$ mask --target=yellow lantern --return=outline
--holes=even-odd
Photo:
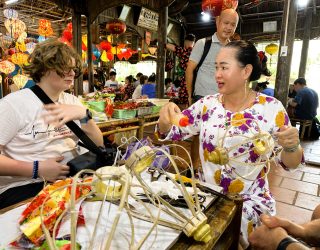
[[[272,43],[268,45],[265,47],[265,52],[272,56],[274,54],[278,51],[279,46],[276,44]]]
[[[20,66],[26,64],[28,61],[28,55],[24,53],[18,52],[20,53],[16,53],[12,55],[11,59],[13,63],[18,65]]]
[[[83,34],[85,35],[82,35],[82,41],[87,48],[87,34]]]
[[[15,65],[9,61],[7,60],[3,60],[5,61],[1,61],[0,64],[0,72],[5,73],[7,75],[11,73],[15,70]]]
[[[22,89],[24,87],[28,80],[28,77],[24,75],[20,74],[16,74],[18,75],[13,76],[13,80],[16,85],[17,85],[19,89]]]
[[[108,62],[109,60],[107,56],[107,53],[104,49],[101,55],[101,58],[100,59],[104,62]]]

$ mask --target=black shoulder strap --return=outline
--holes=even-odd
[[[77,124],[73,121],[66,122],[66,126],[82,141],[85,147],[89,150],[97,154],[102,154],[102,150],[91,140]],[[34,86],[30,88],[39,99],[45,104],[55,103],[47,96],[47,95],[38,85],[34,85]]]
[[[206,37],[205,42],[203,53],[201,58],[197,66],[197,70],[199,70],[209,51],[212,43],[212,36],[208,37]]]
[[[212,36],[205,38],[205,43],[203,53],[199,62],[196,67],[194,71],[192,85],[192,95],[194,94],[195,86],[195,84],[197,76],[198,71],[206,57],[211,47],[212,41]]]

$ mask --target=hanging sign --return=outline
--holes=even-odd
[[[155,30],[155,32],[158,28],[158,24],[159,14],[146,8],[142,7],[138,21],[137,26],[138,26],[151,30]]]

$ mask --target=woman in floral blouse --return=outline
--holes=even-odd
[[[125,79],[124,97],[123,101],[130,99],[131,99],[135,89],[135,86],[133,82],[134,79],[133,78],[131,74],[129,77],[128,75]]]
[[[180,81],[179,98],[175,99],[175,103],[181,104],[188,105],[188,94],[186,86],[185,77],[185,73],[191,52],[195,42],[195,37],[193,34],[189,34],[185,37],[184,46],[185,47],[176,46],[172,44],[166,44],[166,48],[169,50],[173,51],[175,54],[179,59],[179,63],[177,67],[177,80],[179,80]]]
[[[215,76],[219,91],[219,94],[206,96],[182,112],[185,115],[189,118],[189,125],[185,127],[180,127],[173,125],[174,118],[182,111],[175,104],[169,103],[160,110],[158,133],[162,139],[183,140],[198,133],[200,137],[200,147],[199,151],[203,169],[205,181],[222,187],[225,194],[240,195],[244,201],[241,231],[242,246],[246,248],[248,244],[247,238],[251,231],[261,223],[259,216],[263,213],[275,215],[275,201],[270,192],[266,176],[267,166],[263,157],[270,157],[270,152],[267,156],[258,154],[254,147],[253,140],[241,144],[245,139],[256,134],[259,128],[263,131],[270,133],[275,140],[276,148],[283,149],[277,159],[285,169],[296,168],[303,160],[303,151],[299,143],[299,137],[297,129],[290,126],[288,116],[281,102],[274,98],[253,91],[248,87],[249,82],[259,79],[261,72],[260,64],[256,49],[253,44],[245,41],[234,41],[221,49],[216,59],[216,72]],[[214,151],[222,141],[224,148],[228,149],[229,161],[228,166],[213,163],[212,156]],[[233,161],[229,158],[236,158],[238,162]]]

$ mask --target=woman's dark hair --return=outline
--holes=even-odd
[[[196,40],[195,35],[191,33],[189,34],[185,37],[185,41],[186,40],[193,42]]]
[[[172,79],[170,78],[165,78],[165,86],[166,86],[170,83],[172,83]]]
[[[271,76],[271,73],[267,67],[267,63],[268,59],[267,56],[266,56],[264,51],[259,51],[258,54],[261,64],[261,73],[266,76]]]
[[[258,90],[262,90],[261,91],[267,88],[267,85],[269,85],[269,82],[267,81],[263,81],[265,82],[261,82],[257,83],[257,86]]]
[[[149,77],[148,80],[148,82],[155,82],[156,78],[156,76],[153,72]]]
[[[227,44],[226,47],[238,49],[237,50],[236,58],[241,65],[244,66],[251,64],[253,68],[249,80],[250,81],[258,80],[260,77],[262,72],[261,71],[261,65],[257,50],[253,43],[252,43],[248,41],[241,40],[237,41],[233,41]]]
[[[24,71],[29,74],[33,81],[37,83],[41,81],[41,79],[48,71],[53,70],[61,77],[65,77],[65,74],[73,70],[75,73],[75,78],[80,77],[82,70],[82,61],[80,57],[76,51],[72,48],[56,39],[49,39],[37,44],[32,54],[30,55],[28,60],[29,64],[23,67]],[[75,63],[72,62],[74,58]]]
[[[173,83],[176,88],[177,88],[181,87],[181,81],[179,79],[175,79]]]
[[[140,84],[143,85],[148,78],[148,76],[144,75],[140,76],[140,77],[139,81],[140,79]]]
[[[133,83],[134,79],[132,75],[130,75],[125,78],[126,79],[130,82],[128,83]]]

